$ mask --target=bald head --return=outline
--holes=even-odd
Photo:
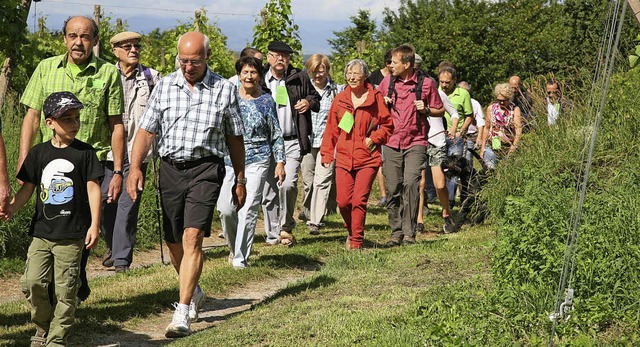
[[[209,39],[201,33],[197,32],[189,32],[182,35],[178,41],[178,61],[182,72],[187,83],[192,86],[196,83],[202,81],[207,71],[207,60],[211,52],[209,45]]]
[[[509,84],[512,89],[513,92],[516,93],[520,93],[522,84],[520,77],[516,75],[509,77]]]
[[[469,83],[465,81],[462,81],[458,83],[458,85],[459,87],[464,89],[468,91],[469,92],[471,92],[471,87]]]
[[[206,54],[207,58],[210,54],[210,47],[209,38],[205,35],[199,32],[187,32],[181,36],[178,40],[178,51],[180,55],[181,50],[201,50],[202,54]]]

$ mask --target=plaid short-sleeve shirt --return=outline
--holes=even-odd
[[[21,103],[32,109],[41,111],[40,131],[42,143],[52,138],[52,132],[46,125],[42,111],[42,107],[45,100],[52,92],[70,91],[83,103],[84,108],[80,110],[80,128],[76,138],[94,147],[100,160],[105,160],[107,155],[111,148],[108,116],[120,116],[124,111],[122,83],[117,69],[114,65],[92,55],[90,62],[75,78],[68,66],[67,54],[44,59],[36,68],[21,98]]]
[[[173,160],[181,160],[190,161],[213,155],[223,158],[227,150],[225,135],[240,136],[244,134],[243,122],[238,103],[238,94],[235,86],[229,81],[208,69],[203,80],[195,84],[193,90],[189,88],[180,69],[161,79],[150,97],[147,108],[141,117],[139,123],[139,127],[149,132],[159,134],[158,150],[161,157],[167,157]]]

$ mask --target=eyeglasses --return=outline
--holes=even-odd
[[[268,55],[274,58],[280,57],[281,58],[288,59],[290,57],[290,53],[285,53],[269,52]]]
[[[186,66],[190,64],[190,65],[194,67],[198,67],[202,65],[204,63],[204,59],[198,60],[181,59],[179,58],[178,60],[181,66]]]
[[[363,74],[362,73],[354,72],[348,72],[350,73],[346,73],[346,77],[349,78],[359,78],[363,76]]]
[[[324,75],[326,74],[326,70],[317,70],[312,73],[314,75]]]
[[[509,99],[496,99],[498,103],[505,103],[509,101]]]
[[[123,49],[128,52],[129,51],[131,51],[134,46],[137,50],[141,50],[142,49],[142,45],[138,43],[136,44],[126,44],[118,46],[116,47]]]
[[[558,94],[558,91],[548,91],[547,94],[549,95]]]

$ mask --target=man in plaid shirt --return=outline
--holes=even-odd
[[[80,113],[81,126],[76,138],[93,146],[100,160],[104,162],[109,151],[113,151],[113,167],[104,169],[111,171],[110,175],[112,179],[102,181],[103,191],[108,191],[108,196],[102,199],[107,203],[117,201],[122,189],[124,152],[124,127],[122,121],[122,113],[124,112],[122,84],[116,67],[92,54],[92,48],[99,43],[99,27],[90,17],[76,16],[66,20],[63,27],[64,40],[67,50],[65,54],[43,60],[36,68],[20,100],[28,109],[22,124],[17,165],[17,173],[35,139],[40,139],[44,142],[51,139],[52,133],[45,123],[45,118],[41,111],[46,98],[54,92],[68,91],[77,96],[84,106]],[[89,252],[85,250],[83,254],[81,274],[81,285],[78,292],[79,300],[85,300],[90,292],[84,269]]]
[[[244,170],[245,158],[243,134],[244,129],[235,86],[224,78],[212,72],[206,64],[211,53],[208,37],[198,32],[190,32],[181,36],[178,42],[178,61],[181,68],[162,79],[154,89],[146,109],[139,121],[139,128],[134,140],[127,191],[133,200],[137,199],[143,188],[144,178],[140,167],[157,135],[158,139],[158,151],[161,158],[160,171],[160,185],[162,201],[164,238],[170,251],[173,264],[179,276],[180,294],[172,320],[166,330],[166,337],[182,337],[190,334],[190,322],[198,319],[197,310],[204,302],[204,294],[197,285],[203,266],[202,238],[210,235],[212,218],[225,174],[224,153],[229,152],[236,178],[232,191],[236,208],[240,209],[244,204],[246,194]]]

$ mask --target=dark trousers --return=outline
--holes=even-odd
[[[404,150],[384,146],[383,172],[385,176],[385,181],[388,194],[387,197],[388,202],[387,206],[389,217],[389,223],[392,230],[391,238],[402,239],[405,237],[415,237],[415,228],[418,210],[419,198],[419,184],[421,177],[421,171],[426,160],[426,146],[416,145]]]
[[[104,239],[112,253],[112,257],[115,266],[130,266],[132,262],[133,252],[137,232],[138,214],[141,198],[134,203],[125,189],[127,180],[129,173],[129,164],[126,160],[123,166],[123,190],[117,202],[107,203],[109,184],[113,176],[113,162],[107,162],[105,166],[105,175],[102,187],[102,197],[101,232]],[[145,163],[140,167],[143,174],[143,180],[146,174],[147,163]]]

